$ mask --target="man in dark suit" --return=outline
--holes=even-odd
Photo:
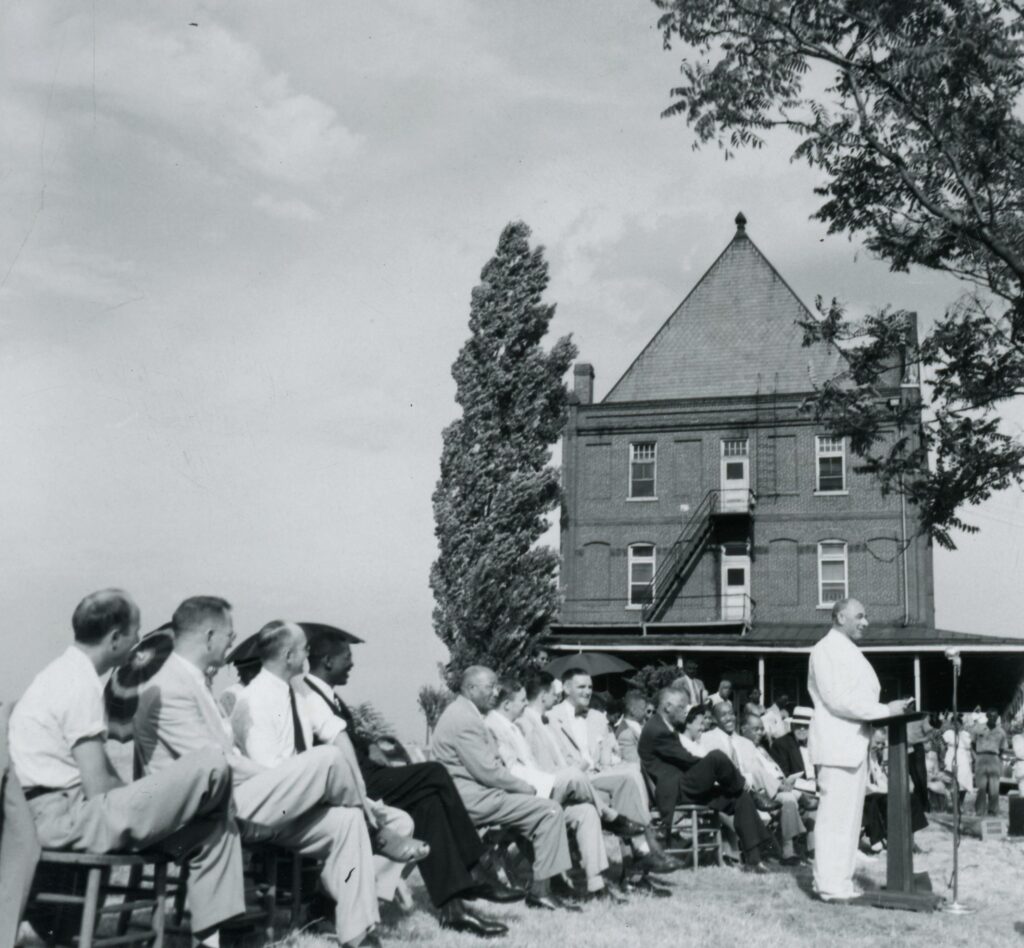
[[[504,885],[480,863],[488,854],[447,771],[440,763],[410,763],[400,766],[387,766],[372,752],[370,743],[355,732],[352,714],[334,689],[347,683],[354,664],[349,643],[336,631],[323,630],[309,634],[309,673],[303,679],[312,699],[325,701],[333,713],[344,720],[370,797],[405,811],[413,818],[416,836],[430,845],[430,854],[417,865],[444,927],[488,937],[507,934],[506,926],[473,913],[463,900],[479,897],[498,902],[508,902],[523,898],[523,893]]]
[[[796,774],[803,775],[805,771],[805,765],[795,731],[799,728],[803,728],[805,745],[809,722],[795,717],[790,720],[790,730],[771,741],[769,752],[771,756],[779,766],[785,776]]]
[[[655,785],[656,805],[664,821],[670,821],[677,803],[692,803],[708,806],[733,816],[735,830],[743,856],[744,868],[755,873],[768,872],[761,859],[761,846],[768,838],[753,799],[746,789],[742,774],[721,750],[711,750],[701,757],[683,747],[678,728],[686,722],[689,709],[684,694],[672,687],[658,692],[656,713],[643,726],[638,746],[641,763]]]

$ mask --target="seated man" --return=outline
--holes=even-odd
[[[250,759],[268,769],[276,767],[317,744],[334,744],[347,756],[354,754],[344,721],[332,714],[321,701],[313,702],[291,686],[291,679],[305,671],[307,648],[305,631],[297,624],[276,620],[262,627],[257,636],[257,650],[262,668],[238,696],[231,717],[236,746]],[[426,856],[428,848],[412,840],[413,820],[402,811],[382,804],[368,797],[356,762],[352,779],[360,789],[362,807],[368,816],[372,839],[375,835],[380,854],[373,856],[378,900],[393,901],[405,864]]]
[[[485,722],[495,740],[501,760],[513,775],[531,784],[538,796],[553,799],[563,806],[566,823],[576,840],[589,898],[618,900],[606,886],[603,873],[610,867],[602,835],[601,822],[594,792],[585,775],[576,768],[567,768],[551,771],[543,770],[531,754],[524,735],[514,724],[526,708],[526,691],[516,679],[504,678],[499,680],[499,689],[495,706],[485,717]],[[636,827],[636,832],[642,832],[642,827]]]
[[[355,732],[352,714],[334,689],[347,684],[354,664],[350,644],[339,631],[323,626],[309,637],[309,672],[295,689],[345,723],[347,734],[353,744],[359,768],[370,796],[407,812],[413,819],[416,836],[429,844],[430,853],[417,865],[431,900],[438,909],[442,927],[487,937],[507,934],[507,926],[472,912],[463,900],[482,898],[497,902],[510,902],[522,899],[523,893],[502,884],[487,863],[487,852],[445,767],[435,762],[389,766],[372,758],[370,744]]]
[[[564,700],[548,712],[548,727],[554,736],[567,763],[585,772],[595,788],[609,794],[611,806],[623,817],[646,828],[650,826],[651,820],[647,789],[639,765],[623,762],[617,741],[611,732],[604,714],[590,707],[593,689],[591,676],[581,668],[570,668],[562,676]],[[648,839],[637,836],[631,840],[642,867],[653,872],[671,872],[682,867],[678,861],[661,852],[652,852]]]
[[[646,710],[647,702],[643,693],[637,690],[628,691],[623,700],[624,707],[622,719],[615,733],[620,749],[622,760],[627,763],[639,764],[638,743],[643,724],[646,719]]]
[[[138,637],[139,611],[129,595],[111,588],[86,596],[73,613],[74,644],[36,676],[10,716],[10,757],[31,809],[42,846],[96,854],[158,848],[189,864],[188,902],[192,916],[193,935],[199,943],[217,944],[220,924],[244,911],[241,847],[235,821],[230,815],[231,773],[222,747],[207,746],[172,762],[160,773],[126,784],[117,775],[105,751],[106,726],[101,675],[124,662]]]
[[[675,807],[680,803],[693,803],[708,806],[732,815],[745,866],[748,871],[759,873],[768,872],[761,859],[761,845],[768,839],[750,793],[745,788],[743,777],[727,756],[717,749],[700,756],[699,736],[703,728],[703,713],[700,706],[687,709],[684,695],[671,687],[658,692],[655,714],[645,723],[639,746],[642,765],[655,783],[655,800],[666,825],[670,825]],[[698,753],[686,749],[680,736],[680,728],[689,746],[698,748]]]
[[[767,708],[762,716],[763,722],[767,736],[770,741],[775,741],[788,731],[788,720],[791,714],[792,703],[787,695],[779,695]]]
[[[734,736],[733,743],[739,767],[751,788],[760,794],[766,805],[780,807],[780,830],[782,842],[782,864],[787,866],[798,865],[801,861],[794,848],[794,840],[805,836],[807,829],[801,818],[799,795],[793,788],[798,775],[785,776],[779,766],[763,748],[764,727],[760,716],[747,714],[739,735]]]
[[[446,707],[435,728],[431,743],[433,757],[447,768],[471,818],[478,827],[496,825],[513,829],[529,839],[534,849],[533,870],[535,877],[525,903],[530,907],[551,910],[568,907],[550,891],[550,880],[572,868],[564,816],[560,805],[552,800],[539,798],[531,784],[513,775],[503,763],[493,737],[485,724],[484,715],[494,707],[498,688],[496,675],[490,668],[471,665],[463,674],[459,695]]]
[[[736,731],[736,718],[731,704],[723,701],[716,704],[712,707],[710,713],[712,726],[704,731],[700,737],[700,744],[707,750],[719,750],[723,753],[735,764],[739,766],[733,739]]]
[[[204,671],[211,665],[222,666],[234,637],[230,604],[221,598],[201,596],[185,600],[175,612],[172,621],[175,637],[174,650],[158,673],[142,689],[135,718],[136,753],[148,772],[159,774],[171,769],[178,760],[215,749],[227,755],[232,768],[235,805],[245,840],[268,841],[300,853],[326,859],[320,880],[336,905],[336,937],[345,945],[375,944],[379,917],[375,890],[371,847],[359,787],[355,782],[351,763],[336,745],[317,746],[268,769],[242,755],[235,749],[231,726],[205,684]],[[290,706],[278,712],[290,720]]]

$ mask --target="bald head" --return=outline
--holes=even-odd
[[[286,680],[303,672],[308,652],[305,631],[296,623],[283,620],[273,620],[265,625],[257,635],[257,650],[264,669]]]
[[[124,635],[138,630],[140,618],[138,607],[127,593],[119,589],[110,588],[94,592],[81,599],[72,616],[72,624],[75,640],[83,644],[90,645],[97,644],[117,629]]]
[[[834,603],[832,610],[832,627],[855,641],[861,639],[869,624],[863,604],[854,598],[845,598]]]
[[[734,733],[736,726],[736,719],[734,711],[732,707],[729,703],[722,701],[712,707],[711,713],[716,725],[724,731],[730,734]]]
[[[493,709],[497,699],[499,688],[497,676],[493,670],[485,666],[470,666],[463,673],[460,685],[460,694],[469,700],[484,714]]]

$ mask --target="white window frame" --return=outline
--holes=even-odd
[[[657,551],[655,543],[638,542],[630,545],[627,549],[627,603],[626,608],[630,610],[639,610],[653,602],[655,595],[654,581],[657,569]],[[646,602],[633,602],[633,569],[634,565],[649,563],[651,567],[650,600]],[[638,556],[635,551],[639,548],[650,549],[650,555]]]
[[[818,597],[818,609],[831,609],[834,602],[849,597],[849,565],[848,546],[847,542],[839,539],[829,539],[819,542],[817,547]],[[839,596],[835,599],[825,600],[824,595],[823,563],[833,563],[841,562],[843,566],[843,587]],[[829,545],[842,545],[842,554],[833,553],[826,555],[824,548]],[[835,580],[827,581],[834,584]]]
[[[629,442],[629,466],[627,500],[637,502],[657,501],[657,441]],[[652,489],[651,495],[644,495],[638,496],[634,495],[634,464],[648,464],[653,465]],[[652,452],[650,459],[637,457],[639,449],[651,448]]]
[[[848,494],[846,466],[846,440],[844,436],[838,438],[827,435],[816,435],[815,440],[815,495],[834,495],[839,496]],[[828,458],[837,458],[841,460],[842,487],[838,489],[822,489],[821,484],[821,460]]]

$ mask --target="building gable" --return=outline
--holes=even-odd
[[[775,393],[790,394],[811,392],[840,370],[840,355],[835,348],[822,344],[803,347],[803,330],[797,323],[810,317],[809,311],[746,234],[744,217],[738,214],[735,237],[607,395],[603,402],[635,402]]]

